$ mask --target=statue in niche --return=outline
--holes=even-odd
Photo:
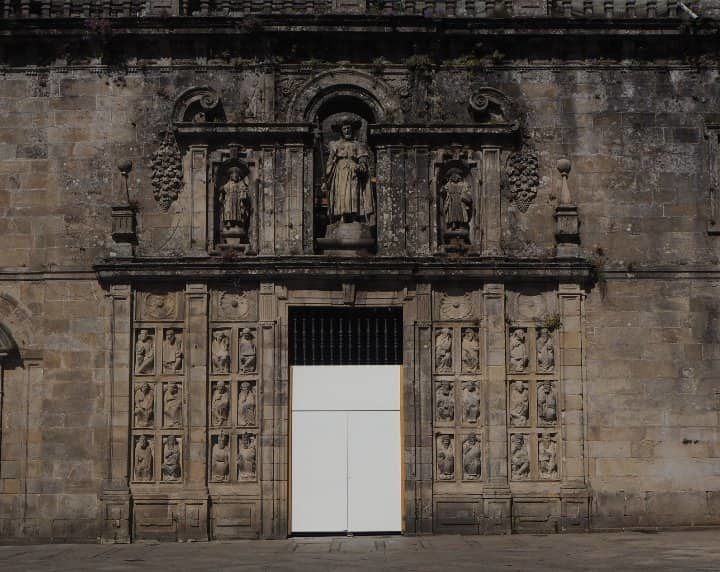
[[[438,421],[445,421],[450,422],[454,420],[455,402],[453,386],[448,382],[442,382],[439,386],[436,392],[436,416]]]
[[[480,479],[482,472],[482,449],[480,441],[477,438],[476,434],[471,434],[463,441],[463,478],[469,480]]]
[[[229,481],[230,457],[228,443],[228,435],[223,433],[218,436],[217,442],[213,445],[211,453],[211,477],[213,481]]]
[[[528,479],[530,475],[530,465],[527,440],[526,435],[517,433],[511,435],[511,477],[515,480],[521,480]]]
[[[238,362],[239,361],[240,373],[250,373],[255,371],[256,367],[256,349],[255,338],[251,329],[247,328],[243,328],[240,333]]]
[[[467,381],[462,383],[463,417],[464,422],[473,424],[477,423],[480,413],[480,394],[477,383],[472,381]]]
[[[548,424],[554,424],[557,420],[557,400],[553,384],[549,383],[545,383],[538,386],[537,404],[538,410],[538,419],[542,422]]]
[[[439,480],[453,480],[455,477],[455,465],[454,442],[454,436],[445,434],[438,437],[437,442],[437,451],[436,455],[437,461],[437,471]]]
[[[542,327],[537,337],[537,341],[536,345],[537,351],[537,363],[538,371],[542,373],[552,372],[555,364],[555,353],[553,340],[548,328],[546,327]]]
[[[245,381],[240,383],[240,389],[238,395],[238,426],[251,426],[256,424],[256,396],[254,386],[249,382]]]
[[[153,373],[155,363],[154,346],[154,340],[148,329],[140,329],[135,347],[135,372],[138,374],[144,374]]]
[[[543,434],[540,439],[538,445],[538,459],[540,478],[547,479],[558,479],[557,450],[557,438],[553,435]]]
[[[513,426],[527,426],[529,419],[529,402],[528,389],[526,383],[521,381],[514,381],[510,387],[510,424]]]
[[[141,435],[137,441],[134,451],[134,470],[133,477],[135,481],[142,481],[147,482],[153,480],[153,455],[152,446],[146,435]]]
[[[162,470],[163,480],[168,481],[178,481],[181,477],[181,460],[180,447],[176,438],[173,434],[164,439],[163,456]]]
[[[469,244],[469,226],[472,215],[473,199],[470,185],[466,182],[464,173],[460,168],[454,167],[448,170],[446,174],[446,181],[439,191],[441,196],[444,222],[444,242],[455,249],[462,250],[463,246]]]
[[[170,427],[180,427],[182,424],[182,397],[179,384],[173,382],[168,385],[165,391],[163,407],[164,411],[164,418],[165,426]]]
[[[522,372],[526,371],[528,364],[528,352],[525,331],[522,329],[516,329],[511,332],[509,344],[510,348],[509,352],[510,356],[510,370],[513,372]]]
[[[318,238],[318,245],[325,249],[334,250],[353,250],[357,252],[366,253],[375,243],[370,227],[374,224],[375,207],[372,189],[368,146],[359,140],[357,134],[362,124],[359,118],[350,114],[343,114],[333,123],[332,130],[340,134],[340,138],[329,143],[322,189],[328,200],[328,225],[325,238]]]
[[[238,448],[238,480],[244,481],[255,480],[257,468],[256,467],[257,459],[256,436],[251,433],[243,433],[240,437]]]
[[[146,382],[137,388],[134,394],[134,418],[136,427],[152,427],[154,420],[154,388]]]
[[[247,169],[242,169],[236,165],[228,169],[228,181],[220,188],[219,197],[221,208],[222,229],[221,234],[226,244],[236,246],[248,243],[249,229],[252,210],[252,201],[247,178]]]
[[[213,426],[220,426],[226,424],[228,420],[230,407],[230,396],[226,384],[222,382],[217,384],[213,393],[211,403],[211,413]]]
[[[182,372],[183,366],[183,348],[182,341],[177,335],[175,329],[169,328],[165,330],[165,336],[163,342],[163,373],[171,373]]]
[[[462,365],[462,372],[476,372],[479,368],[479,350],[480,350],[478,337],[476,331],[472,328],[463,328],[461,349]]]
[[[215,330],[213,333],[213,337],[211,345],[211,352],[213,373],[218,374],[227,374],[230,370],[230,339],[226,332],[221,330]]]
[[[435,351],[436,371],[441,372],[452,372],[452,331],[448,328],[442,328],[437,331],[435,342]]]

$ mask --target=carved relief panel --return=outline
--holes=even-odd
[[[208,401],[209,436],[208,453],[210,457],[208,465],[209,482],[216,483],[256,482],[258,478],[258,444],[261,402],[258,368],[261,348],[258,343],[258,329],[256,320],[257,310],[257,292],[253,290],[228,289],[212,292],[212,316],[209,345],[210,351],[209,369],[210,377]]]
[[[478,321],[472,322],[436,322],[433,329],[433,423],[436,430],[434,442],[435,460],[435,481],[442,482],[480,481],[483,477],[484,441],[484,414],[483,397],[485,389],[484,358],[484,333]],[[440,313],[467,318],[472,314],[472,304],[467,296],[442,296]]]
[[[559,449],[561,444],[559,428],[559,382],[556,370],[555,351],[555,333],[551,328],[541,324],[522,323],[508,327],[507,337],[507,389],[510,479],[516,481],[558,480],[560,476]]]
[[[132,438],[130,443],[132,464],[131,479],[134,483],[177,483],[183,481],[183,451],[182,446],[186,427],[185,416],[185,404],[186,362],[185,358],[182,297],[176,292],[139,292],[136,296],[135,324],[133,329],[131,402]]]

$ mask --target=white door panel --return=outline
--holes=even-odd
[[[295,412],[292,417],[292,532],[335,532],[347,530],[347,463],[345,452],[347,445],[347,414],[343,412]]]
[[[401,368],[397,366],[294,366],[292,370],[292,504],[292,532],[401,531],[401,476],[402,458],[400,416],[400,386]]]
[[[400,415],[398,411],[348,412],[348,529],[354,532],[401,531],[401,466]]]

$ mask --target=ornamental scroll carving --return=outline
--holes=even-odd
[[[485,124],[503,125],[516,130],[519,126],[518,114],[510,98],[500,91],[490,87],[479,87],[474,90],[469,100],[469,110],[471,115],[477,122]]]

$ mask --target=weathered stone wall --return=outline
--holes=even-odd
[[[277,536],[287,533],[287,402],[286,307],[288,303],[341,305],[340,282],[358,283],[358,300],[405,306],[407,392],[417,399],[418,425],[408,426],[407,531],[565,530],[588,525],[582,502],[590,495],[590,528],[720,524],[720,237],[707,232],[713,216],[709,201],[715,163],[720,81],[707,60],[681,60],[669,53],[639,55],[643,39],[627,40],[606,58],[592,40],[574,48],[502,46],[503,52],[415,56],[386,38],[379,46],[337,48],[344,60],[321,42],[310,55],[302,45],[282,48],[285,63],[231,61],[213,41],[201,61],[149,58],[137,46],[121,65],[106,66],[88,56],[49,64],[32,52],[8,55],[0,87],[0,294],[0,321],[12,335],[19,351],[3,360],[0,457],[0,538],[31,540],[125,540],[131,536],[171,538],[222,536],[215,525],[222,521],[229,536]],[[581,218],[581,256],[596,267],[594,281],[491,272],[479,278],[469,267],[452,270],[454,295],[472,294],[477,313],[455,319],[441,314],[442,273],[423,280],[405,275],[390,287],[325,268],[306,272],[312,279],[276,277],[272,264],[247,270],[242,260],[229,267],[243,286],[258,290],[258,316],[252,318],[266,359],[256,381],[265,391],[262,423],[258,425],[261,467],[257,482],[244,489],[210,484],[219,512],[208,512],[207,473],[208,421],[208,330],[229,324],[211,315],[216,282],[179,268],[109,284],[92,266],[103,259],[128,253],[112,241],[110,207],[124,201],[118,161],[131,159],[130,199],[138,205],[138,241],[134,255],[166,261],[207,255],[206,243],[196,236],[198,199],[188,175],[190,135],[179,141],[186,183],[165,213],[152,194],[152,159],[171,124],[177,99],[188,89],[205,85],[220,95],[227,123],[273,124],[302,121],[292,114],[310,81],[346,82],[350,69],[398,103],[390,123],[421,126],[473,123],[468,101],[479,86],[496,88],[512,101],[522,126],[500,159],[522,146],[538,154],[540,183],[527,211],[518,209],[507,187],[485,177],[484,188],[497,183],[500,228],[495,252],[513,265],[529,260],[540,267],[554,265],[555,213],[560,191],[559,157],[571,159],[570,191]],[[176,320],[196,346],[183,380],[194,399],[188,430],[193,446],[185,460],[192,484],[173,497],[159,487],[134,485],[133,494],[144,512],[130,514],[127,485],[132,429],[132,347],[143,316],[135,314],[137,295],[149,285],[167,291],[172,284],[192,308]],[[557,327],[558,375],[563,384],[558,432],[563,452],[558,483],[512,483],[508,446],[507,340],[512,328],[538,328],[549,320]],[[444,379],[428,361],[437,327],[476,327],[483,342],[483,375],[478,374],[487,404],[481,427],[485,474],[480,483],[436,481],[432,449],[443,430],[463,439],[472,429],[460,420],[438,424],[432,413],[434,388]],[[313,253],[312,198],[299,181],[313,170],[290,150],[249,142],[266,201],[259,218],[261,254],[271,257]],[[412,143],[377,162],[388,169],[407,210],[380,226],[381,254],[422,257],[436,253],[422,211],[432,211],[433,176],[427,148]],[[541,311],[520,312],[513,301],[517,292],[532,297],[539,289],[556,301]],[[186,528],[166,535],[158,526],[173,517]],[[488,155],[474,148],[476,162],[488,167]],[[384,47],[390,60],[377,59]]]

